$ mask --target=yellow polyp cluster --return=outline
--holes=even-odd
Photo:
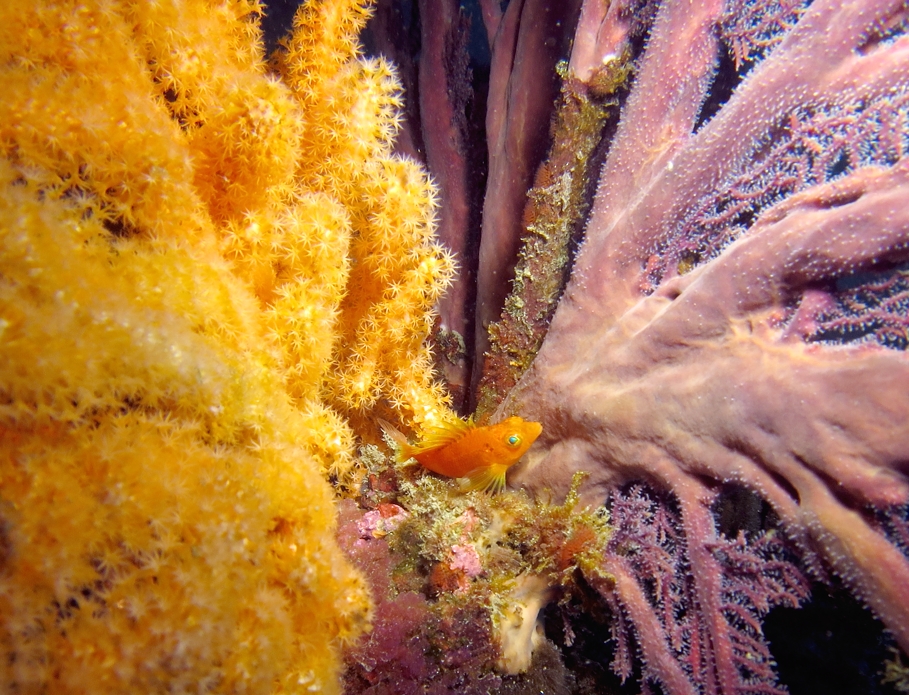
[[[371,605],[361,577],[344,560],[334,541],[335,507],[327,476],[341,478],[350,471],[357,428],[374,429],[373,408],[419,423],[440,418],[447,409],[425,346],[434,304],[453,270],[450,258],[433,242],[434,189],[419,165],[391,153],[402,95],[388,64],[359,57],[356,34],[368,15],[362,3],[324,0],[303,5],[284,53],[269,68],[261,51],[257,2],[204,0],[19,0],[0,4],[0,366],[0,682],[3,690],[63,692],[337,692],[338,646],[367,627]]]
[[[387,61],[359,59],[355,35],[366,19],[357,3],[347,2],[353,14],[342,14],[334,3],[309,3],[298,14],[293,35],[277,63],[288,85],[304,107],[303,149],[307,155],[300,162],[297,175],[306,185],[339,201],[349,215],[351,268],[344,298],[339,306],[337,351],[330,376],[324,382],[329,401],[358,423],[378,404],[386,405],[417,424],[437,421],[448,413],[447,397],[432,377],[432,359],[424,342],[432,321],[431,310],[453,274],[453,260],[434,240],[435,189],[419,165],[392,153],[392,143],[399,126],[400,87]],[[338,40],[328,47],[322,39],[329,32]]]
[[[390,158],[381,163],[381,180],[391,182],[383,190],[373,181],[365,182],[368,186],[362,205],[362,230],[352,244],[352,255],[355,260],[350,279],[350,293],[342,303],[341,331],[342,343],[339,377],[330,387],[333,399],[348,408],[366,409],[383,396],[401,410],[410,409],[418,422],[424,421],[430,408],[442,412],[444,400],[431,389],[431,357],[421,343],[429,330],[432,318],[429,312],[444,287],[437,279],[450,274],[451,260],[428,243],[431,233],[432,192],[416,165],[408,161]],[[427,407],[420,402],[422,393],[435,402]],[[406,240],[404,250],[396,245],[401,236]]]
[[[218,692],[269,692],[281,681],[293,692],[301,667],[331,693],[339,668],[332,642],[358,633],[367,624],[369,604],[361,578],[351,570],[332,540],[334,513],[331,493],[303,442],[309,435],[306,419],[282,393],[280,375],[268,354],[255,346],[255,305],[216,255],[136,238],[115,241],[95,219],[84,220],[63,201],[44,200],[6,161],[0,170],[0,356],[3,402],[0,412],[0,498],[3,550],[0,580],[0,682],[13,691],[112,692],[187,689],[202,681]]]

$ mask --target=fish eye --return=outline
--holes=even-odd
[[[513,447],[518,446],[521,442],[521,437],[516,434],[511,434],[506,440],[507,444]]]

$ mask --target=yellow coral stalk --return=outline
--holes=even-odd
[[[307,155],[301,159],[297,175],[304,186],[334,196],[350,214],[352,270],[340,308],[339,347],[330,377],[324,384],[329,401],[355,419],[384,399],[418,424],[437,421],[448,414],[447,398],[431,379],[431,360],[424,343],[430,327],[432,309],[454,272],[451,256],[434,242],[435,189],[418,164],[392,154],[393,138],[399,127],[400,88],[387,61],[359,59],[359,47],[352,38],[365,20],[362,14],[339,16],[340,2],[307,4],[297,17],[296,28],[278,65],[292,91],[305,106],[302,146]],[[338,38],[326,47],[323,37],[330,34]],[[344,6],[354,9],[358,3],[346,2]]]
[[[5,689],[110,692],[201,688],[219,692],[337,692],[338,644],[366,627],[370,606],[362,580],[343,559],[333,539],[335,509],[325,474],[343,475],[351,464],[355,425],[370,426],[369,409],[380,402],[418,423],[440,416],[447,402],[432,377],[425,341],[433,305],[451,273],[451,261],[433,241],[434,190],[420,167],[391,153],[401,95],[389,65],[361,58],[355,36],[367,16],[362,2],[307,2],[273,75],[264,62],[257,23],[261,8],[253,1],[19,1],[0,5],[0,289],[0,672]]]

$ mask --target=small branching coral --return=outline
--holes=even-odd
[[[612,581],[606,583],[594,575],[591,582],[613,608],[614,620],[611,627],[616,646],[612,669],[625,681],[635,670],[632,644],[635,637],[643,658],[643,678],[660,681],[673,693],[696,693],[689,680],[713,688],[734,688],[740,692],[785,693],[775,683],[774,662],[762,630],[760,619],[775,605],[796,606],[808,596],[808,582],[796,565],[792,546],[774,529],[747,539],[741,531],[734,539],[719,534],[707,548],[685,542],[680,515],[674,505],[638,485],[615,491],[608,503],[615,529],[603,563]],[[693,561],[702,569],[701,578],[712,585],[711,605],[691,610],[704,597],[697,594],[699,587],[689,571]]]
[[[420,423],[445,409],[445,400],[431,381],[424,338],[431,323],[430,307],[447,282],[451,262],[433,242],[433,190],[419,166],[390,153],[400,95],[388,65],[361,60],[355,34],[367,15],[364,2],[312,1],[302,8],[284,54],[269,69],[260,44],[257,2],[122,2],[3,3],[0,11],[0,277],[0,681],[8,691],[111,692],[203,689],[218,692],[338,692],[338,646],[367,627],[372,606],[360,574],[345,562],[334,541],[335,507],[326,475],[341,477],[350,470],[355,426],[380,399],[400,419]]]

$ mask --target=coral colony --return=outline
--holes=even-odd
[[[785,694],[762,622],[774,606],[801,606],[819,585],[844,586],[881,620],[894,655],[873,665],[877,681],[909,689],[909,503],[909,7],[897,0],[510,0],[479,0],[473,27],[491,47],[487,98],[474,94],[467,45],[470,27],[455,0],[418,0],[409,53],[401,47],[401,8],[388,1],[306,0],[276,51],[266,54],[257,0],[16,0],[0,3],[0,676],[3,692],[587,693],[612,691],[692,695]],[[416,440],[469,413],[484,425],[515,416],[543,424],[539,439],[508,473],[508,491],[493,496],[395,458],[402,441],[381,440],[380,419]],[[390,58],[367,57],[358,39],[373,11],[369,40]]]
[[[2,465],[0,480],[0,628],[2,689],[10,692],[339,691],[340,647],[368,628],[371,604],[362,576],[348,564],[334,540],[337,511],[328,479],[348,483],[354,464],[355,427],[381,398],[385,417],[417,423],[437,416],[445,407],[424,342],[434,303],[451,275],[451,262],[433,240],[434,191],[420,165],[390,152],[401,93],[386,62],[357,59],[356,35],[368,16],[360,3],[313,3],[302,8],[285,51],[273,67],[264,62],[256,2],[22,2],[0,6],[3,99],[0,108],[0,369]]]
[[[816,2],[779,16],[779,30],[762,27],[752,43],[755,17],[732,13],[759,9],[719,3],[667,3],[659,8],[598,182],[597,193],[568,284],[536,359],[501,408],[543,422],[542,445],[517,479],[532,490],[565,490],[575,470],[589,472],[584,499],[601,499],[637,479],[671,495],[686,569],[673,578],[691,584],[681,626],[679,608],[649,591],[654,577],[649,567],[612,565],[618,609],[637,631],[645,674],[675,693],[765,691],[773,685],[754,612],[799,594],[792,574],[757,560],[769,542],[732,546],[718,533],[710,509],[723,482],[744,486],[768,501],[803,568],[818,577],[830,570],[877,614],[902,650],[909,649],[909,561],[906,557],[909,429],[909,374],[905,262],[909,259],[909,40],[905,2]],[[735,60],[753,63],[728,100],[709,117],[700,112],[722,41]]]

